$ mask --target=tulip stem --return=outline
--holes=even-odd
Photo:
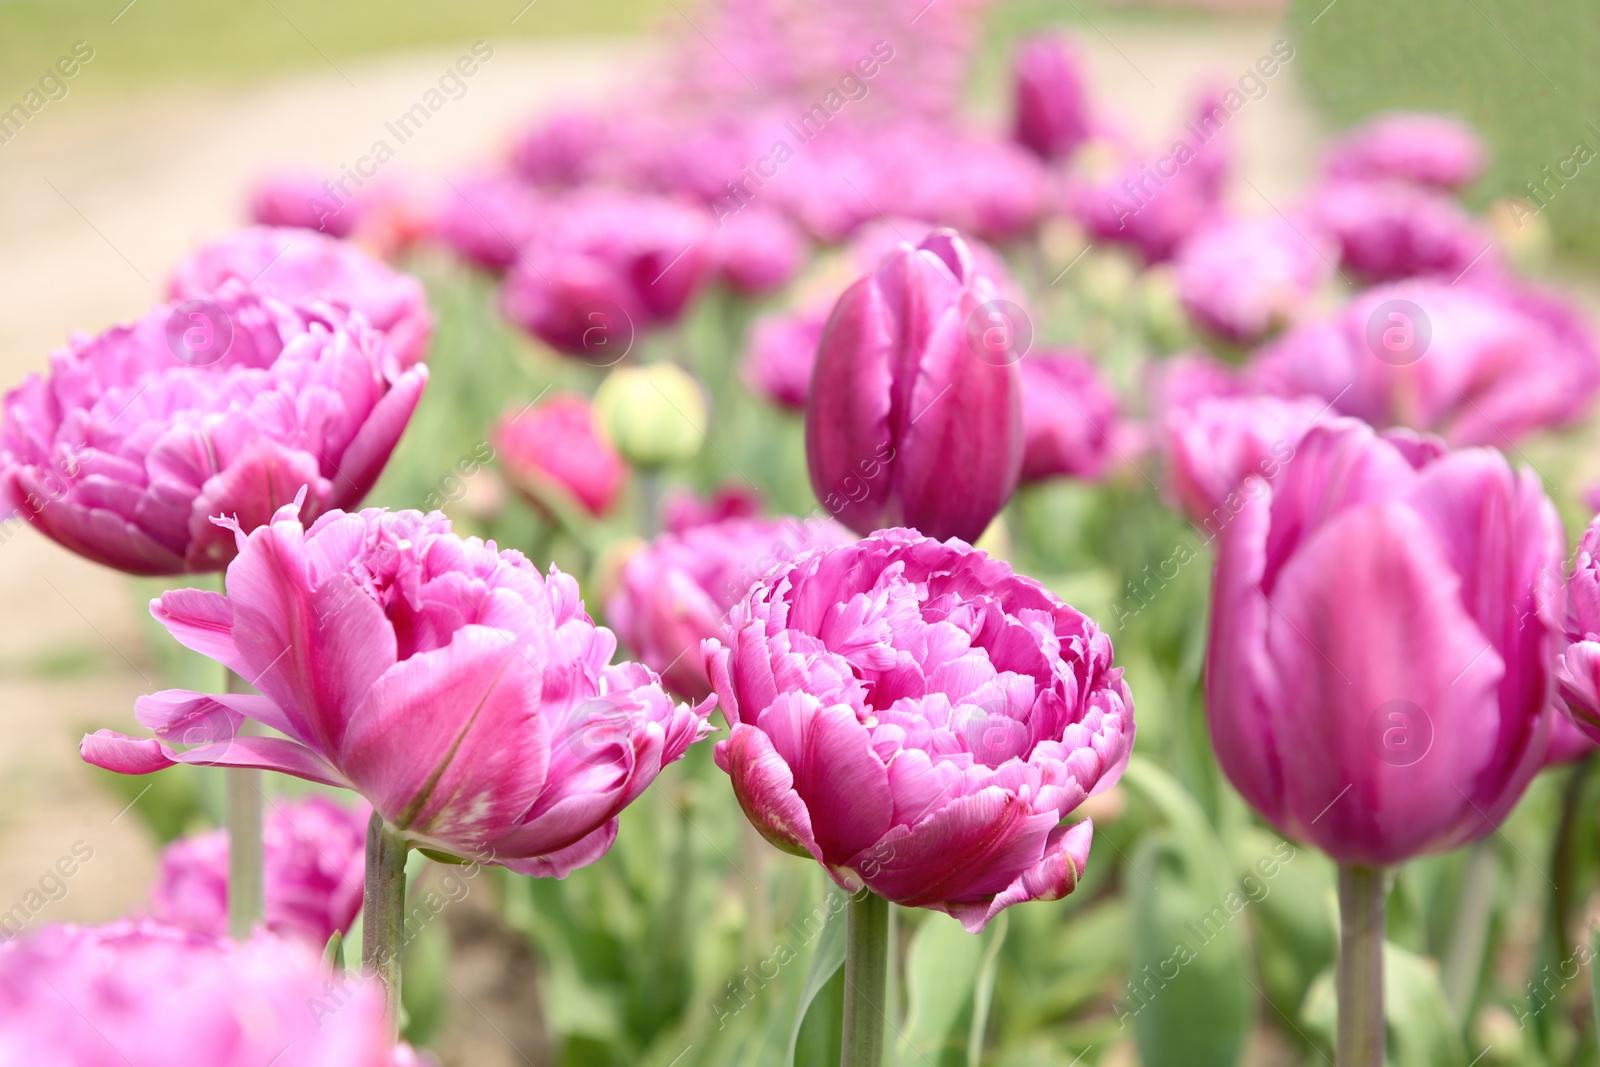
[[[1341,935],[1337,966],[1338,1029],[1337,1034],[1337,1067],[1384,1067],[1386,1041],[1383,959],[1385,932],[1385,873],[1382,869],[1353,865],[1338,866],[1338,890],[1341,924]]]
[[[364,974],[379,981],[384,989],[387,1022],[391,1039],[397,1038],[400,996],[402,939],[405,914],[405,865],[408,846],[400,832],[389,826],[375,810],[368,825],[362,921],[362,961]]]
[[[263,815],[262,771],[254,769],[231,767],[225,769],[224,821],[229,843],[227,897],[228,925],[229,936],[236,940],[247,939],[262,918],[264,910],[262,821]],[[225,670],[225,690],[229,693],[248,693],[251,689],[233,670]],[[240,723],[236,736],[250,736],[255,732],[254,723],[245,719]]]
[[[889,938],[889,905],[887,899],[864,889],[850,897],[847,911],[845,981],[841,1059],[841,1067],[880,1067],[883,1057]]]

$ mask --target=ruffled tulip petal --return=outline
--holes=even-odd
[[[340,752],[340,762],[379,812],[401,829],[454,840],[477,840],[488,827],[525,813],[543,790],[550,757],[548,732],[537,713],[539,663],[528,660],[528,651],[514,644],[514,635],[474,624],[459,629],[445,648],[416,654],[393,667],[377,680],[351,718]]]
[[[167,591],[150,602],[151,615],[183,646],[220,663],[238,674],[246,667],[232,638],[233,612],[230,602],[220,593],[210,590],[186,588]]]
[[[1560,693],[1568,709],[1571,721],[1591,740],[1600,743],[1600,641],[1580,641],[1569,646],[1560,658],[1558,666]]]
[[[615,840],[619,824],[617,819],[613,819],[568,847],[549,854],[531,858],[507,861],[504,865],[515,873],[535,877],[549,877],[563,879],[574,870],[595,862],[608,852]]]
[[[374,408],[338,461],[338,468],[331,480],[331,500],[334,507],[350,507],[360,501],[376,482],[415,410],[428,381],[428,367],[418,364],[401,375]]]
[[[1044,855],[1038,864],[1018,875],[1012,884],[988,902],[953,902],[933,907],[957,919],[969,933],[979,934],[1002,910],[1015,904],[1033,900],[1058,900],[1070,894],[1085,871],[1093,834],[1092,821],[1085,820],[1067,827],[1059,827],[1051,833]]]
[[[820,863],[827,864],[815,840],[809,813],[794,787],[794,775],[788,764],[779,756],[766,734],[749,726],[740,724],[734,726],[728,739],[717,743],[715,750],[717,764],[729,773],[736,797],[753,826],[770,842],[780,849],[800,855],[810,855]]]
[[[187,563],[190,570],[201,571],[219,568],[234,556],[234,535],[210,521],[215,515],[234,518],[242,529],[250,530],[269,522],[280,507],[294,502],[303,487],[311,486],[313,502],[325,502],[330,494],[315,457],[299,449],[289,448],[263,437],[251,445],[237,460],[207,481],[196,498],[191,512]],[[304,508],[305,518],[312,518],[321,508],[315,506]]]
[[[155,739],[127,737],[107,729],[101,729],[85,736],[80,743],[80,755],[87,763],[118,773],[136,775],[151,773],[174,765],[177,761],[166,754],[165,746]]]

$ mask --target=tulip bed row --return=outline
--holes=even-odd
[[[1226,201],[1239,90],[1205,96],[1173,145],[1139,147],[1090,101],[1072,42],[1041,36],[1015,55],[1009,130],[980,127],[957,109],[977,4],[948,1],[911,18],[835,5],[717,6],[633,107],[547,116],[518,137],[503,171],[430,180],[268,177],[250,200],[255,224],[200,248],[174,270],[166,301],[135,322],[71,341],[3,403],[0,486],[16,516],[82,557],[159,582],[152,642],[186,684],[139,698],[137,733],[97,729],[80,746],[87,763],[162,784],[138,810],[169,843],[147,903],[118,924],[17,929],[0,951],[0,1063],[168,1064],[178,1034],[196,1064],[426,1064],[450,999],[449,916],[477,906],[534,948],[541,986],[532,1057],[564,1064],[960,1064],[1563,1064],[1593,1061],[1585,906],[1597,872],[1588,773],[1600,727],[1600,522],[1575,553],[1538,470],[1572,473],[1574,435],[1600,389],[1600,344],[1567,299],[1526,280],[1540,250],[1460,206],[1485,154],[1472,130],[1439,115],[1382,116],[1329,147],[1317,188],[1289,210],[1242,217]]]

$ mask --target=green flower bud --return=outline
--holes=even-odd
[[[674,363],[662,362],[652,364],[617,368],[604,380],[594,398],[594,414],[599,430],[634,467],[649,470],[692,459],[703,445],[708,418],[706,400],[698,382]]]

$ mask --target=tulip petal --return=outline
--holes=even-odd
[[[1382,866],[1400,862],[1452,836],[1464,818],[1478,826],[1471,793],[1477,776],[1495,754],[1502,658],[1462,605],[1460,582],[1429,527],[1404,504],[1370,504],[1347,509],[1310,536],[1280,573],[1266,645],[1282,679],[1283,693],[1270,707],[1287,783],[1287,829],[1314,842],[1338,862]]]
[[[202,694],[186,690],[170,689],[138,698],[135,703],[136,718],[162,740],[190,745],[216,742],[238,736],[243,720],[249,719],[280,732],[286,732],[290,725],[276,705],[268,698],[254,694]]]
[[[228,569],[228,588],[233,609],[233,636],[245,669],[238,673],[281,707],[292,729],[284,731],[323,752],[338,752],[348,719],[382,673],[396,661],[394,632],[381,607],[346,575],[336,575],[313,590],[304,536],[297,522],[284,519],[252,532],[250,551],[242,553]]]
[[[597,861],[608,852],[615,840],[620,820],[613,818],[596,830],[564,849],[539,857],[506,861],[504,866],[516,873],[536,877],[550,877],[563,880],[572,871]]]
[[[419,364],[402,374],[392,387],[373,408],[371,413],[340,458],[337,471],[332,478],[332,506],[340,508],[353,507],[368,493],[383,469],[414,411],[428,380],[428,367]]]
[[[813,832],[809,813],[794,788],[794,775],[789,765],[778,755],[767,735],[760,730],[745,724],[736,724],[727,740],[718,742],[715,748],[716,762],[729,773],[736,797],[753,826],[773,845],[785,851],[800,855],[811,855],[820,863],[826,864]]]
[[[805,412],[807,461],[813,490],[829,514],[861,534],[885,525],[883,511],[891,483],[884,468],[896,454],[890,426],[893,347],[895,343],[891,309],[873,277],[858,280],[841,297],[824,328],[812,380],[811,399]]]
[[[314,456],[299,448],[292,448],[263,436],[251,443],[235,461],[207,480],[191,506],[186,564],[190,570],[201,571],[217,569],[235,556],[234,534],[210,522],[213,516],[233,516],[243,530],[252,530],[270,522],[279,508],[294,501],[302,487],[311,486],[313,501],[319,504],[328,500],[329,493]],[[307,520],[322,508],[315,506],[306,509]]]
[[[415,654],[380,676],[351,717],[340,751],[341,763],[376,809],[400,828],[457,842],[478,840],[485,827],[512,823],[532,806],[544,787],[550,758],[548,729],[540,711],[539,663],[531,646],[513,644],[514,635],[477,624],[458,629],[446,647]]]
[[[808,811],[816,844],[826,856],[851,856],[872,845],[890,826],[894,807],[886,768],[871,746],[870,735],[848,705],[825,706],[808,692],[782,693],[762,717],[761,728],[771,740],[775,751],[793,771],[794,789]]]
[[[1015,872],[1037,866],[1051,831],[1059,821],[1054,810],[1036,814],[1016,796],[999,787],[987,787],[969,795],[955,797],[914,826],[898,826],[841,866],[854,870],[873,891],[901,905],[918,907],[963,900],[988,899],[1014,881]]]
[[[167,591],[150,603],[151,614],[182,645],[225,666],[239,674],[245,665],[234,643],[232,634],[233,614],[232,605],[222,594],[211,590],[186,588]]]
[[[1003,891],[987,902],[953,902],[933,907],[957,919],[969,933],[979,934],[1001,910],[1014,904],[1035,900],[1059,900],[1072,892],[1085,870],[1093,834],[1092,821],[1085,820],[1052,831],[1040,862],[1023,872]]]
[[[1600,641],[1582,641],[1571,644],[1561,656],[1558,667],[1561,697],[1565,702],[1571,721],[1592,740],[1600,743]]]
[[[175,761],[165,754],[164,747],[158,740],[147,738],[132,738],[107,729],[102,729],[84,736],[80,744],[80,756],[84,761],[101,768],[123,774],[138,775],[150,773],[174,765]]]

